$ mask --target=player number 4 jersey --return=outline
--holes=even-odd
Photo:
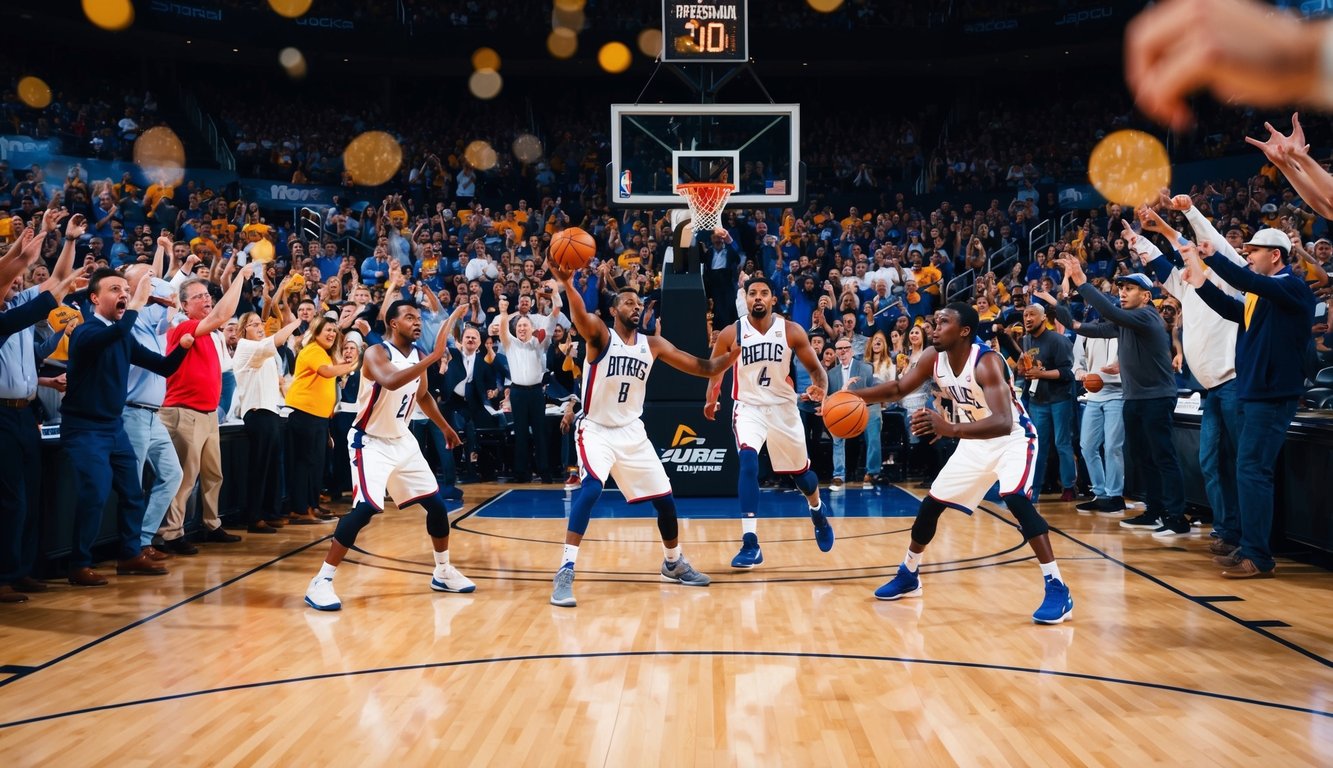
[[[783,316],[774,314],[768,332],[762,332],[751,325],[748,315],[739,319],[736,327],[737,335],[736,342],[740,345],[741,353],[733,368],[733,399],[737,402],[756,406],[796,404],[797,396],[790,378],[792,353],[786,334],[786,320]]]
[[[983,354],[996,354],[987,347],[974,343],[963,370],[956,373],[952,370],[947,354],[942,353],[937,356],[934,368],[934,380],[939,389],[944,412],[952,423],[974,423],[992,415],[986,400],[983,388],[977,380],[975,372],[976,365]],[[1035,434],[1006,366],[1005,377],[1008,390],[1013,422],[1011,434]]]
[[[357,433],[383,439],[411,437],[408,423],[412,416],[415,399],[421,377],[414,377],[397,390],[387,390],[363,373],[360,380],[354,429]],[[408,355],[404,355],[390,343],[384,341],[382,345],[388,353],[390,365],[399,370],[406,369],[419,362],[421,356],[415,345]]]

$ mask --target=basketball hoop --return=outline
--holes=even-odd
[[[725,182],[697,182],[676,185],[676,193],[685,197],[692,216],[692,228],[696,234],[702,231],[711,232],[718,227],[721,213],[733,189],[732,184]]]

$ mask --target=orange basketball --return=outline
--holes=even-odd
[[[1083,381],[1083,388],[1089,393],[1095,393],[1101,390],[1104,385],[1103,379],[1097,373],[1088,373]]]
[[[585,267],[596,254],[596,242],[590,234],[578,227],[570,227],[557,232],[552,238],[548,252],[551,259],[563,269],[571,271]]]
[[[831,435],[836,438],[845,439],[858,436],[865,430],[868,420],[868,410],[865,401],[849,391],[838,391],[827,396],[823,401],[822,414],[826,427]]]

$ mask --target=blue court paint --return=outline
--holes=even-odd
[[[850,489],[835,494],[823,489],[821,493],[827,516],[832,518],[853,517],[868,518],[915,517],[920,502],[918,498],[897,487]],[[476,516],[484,518],[535,519],[562,519],[568,516],[573,495],[560,490],[515,489],[503,494],[477,510]],[[739,509],[736,498],[675,498],[678,516],[682,519],[739,519]],[[809,508],[805,497],[797,491],[762,490],[760,494],[760,518],[809,518]],[[654,519],[657,515],[651,504],[628,504],[619,490],[607,489],[593,509],[592,519]]]

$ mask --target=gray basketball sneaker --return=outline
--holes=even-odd
[[[710,577],[697,571],[685,558],[681,558],[673,564],[664,559],[661,570],[662,577],[666,580],[677,582],[690,586],[708,586],[711,582]]]
[[[571,566],[567,565],[560,568],[554,578],[553,592],[550,600],[551,604],[562,607],[573,607],[577,605],[572,589],[575,573]]]

